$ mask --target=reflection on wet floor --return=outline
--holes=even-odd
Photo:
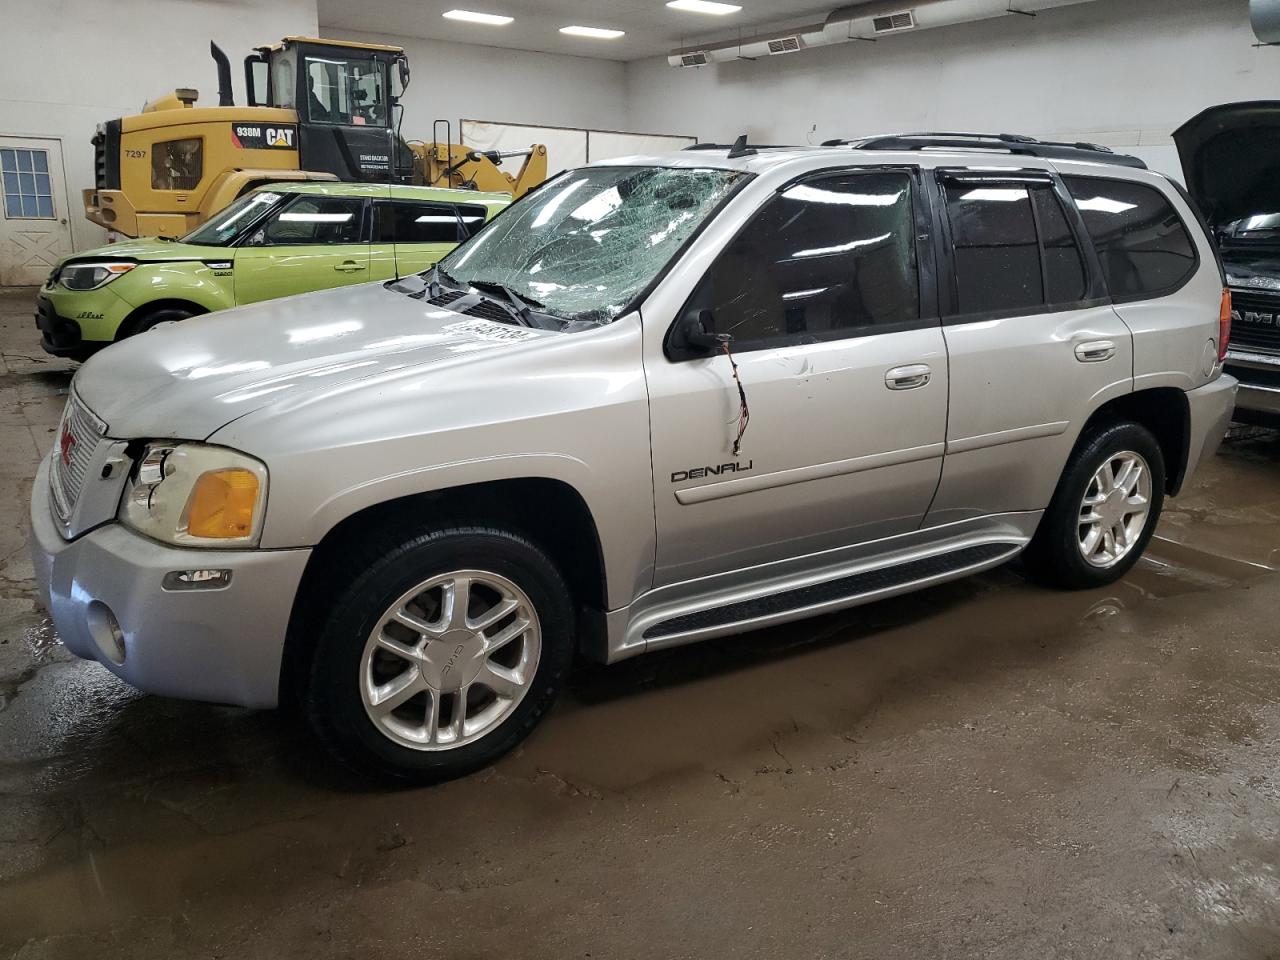
[[[324,760],[289,716],[146,697],[62,650],[32,593],[26,549],[26,496],[37,455],[48,447],[66,389],[66,367],[29,354],[29,311],[0,295],[0,435],[10,452],[0,508],[0,957],[344,957],[405,952],[426,956],[669,957],[757,956],[1261,958],[1280,954],[1280,653],[1274,623],[1280,592],[1280,436],[1241,428],[1168,509],[1148,557],[1115,588],[1081,593],[1048,592],[1028,582],[1016,564],[961,582],[796,624],[644,656],[609,668],[580,664],[554,714],[523,747],[488,771],[433,789],[391,792],[353,779]]]

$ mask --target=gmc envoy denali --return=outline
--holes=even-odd
[[[262,707],[296,702],[326,745],[350,765],[407,780],[441,779],[484,765],[520,741],[549,709],[576,652],[607,661],[860,604],[992,568],[1021,554],[1044,583],[1072,589],[1110,584],[1131,568],[1150,540],[1162,507],[1223,438],[1237,384],[1222,372],[1231,310],[1212,240],[1171,182],[1101,148],[960,135],[909,135],[797,150],[722,148],[613,161],[566,172],[520,200],[425,274],[240,308],[164,326],[106,349],[78,371],[53,450],[39,468],[31,503],[37,580],[67,648],[156,694]]]

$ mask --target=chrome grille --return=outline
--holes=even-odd
[[[79,399],[73,391],[69,396],[56,435],[50,470],[50,482],[57,512],[62,520],[68,520],[84,485],[95,451],[105,434],[106,427]]]
[[[1230,346],[1266,352],[1280,352],[1280,297],[1243,290],[1232,289],[1233,313]]]

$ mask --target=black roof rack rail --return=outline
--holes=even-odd
[[[790,149],[799,149],[793,145],[773,144],[740,143],[728,144],[706,142],[691,144],[681,149],[685,151],[727,151],[737,148],[744,148],[754,150]]]
[[[888,135],[856,139],[841,139],[824,141],[824,147],[847,146],[857,149],[907,151],[933,149],[965,151],[995,151],[1051,159],[1091,161],[1142,169],[1147,169],[1146,162],[1135,156],[1117,153],[1105,146],[1086,142],[1071,143],[1039,140],[1025,135],[946,132],[925,132]]]

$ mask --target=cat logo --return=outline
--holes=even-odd
[[[297,125],[262,126],[254,124],[235,123],[231,125],[231,134],[233,146],[238,149],[296,149],[297,137]]]
[[[294,136],[294,129],[290,127],[268,127],[265,132],[268,145],[272,147],[278,147],[289,148],[293,146]]]

